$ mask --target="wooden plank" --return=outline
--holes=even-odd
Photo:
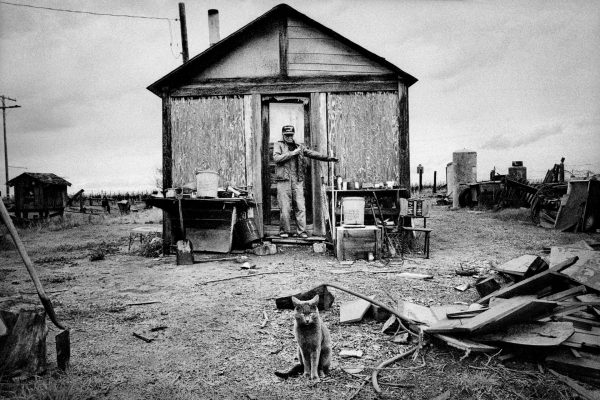
[[[586,293],[586,288],[583,284],[566,290],[543,297],[544,300],[553,301],[563,301],[577,296]]]
[[[439,322],[425,329],[429,333],[473,333],[477,332],[482,333],[513,324],[530,321],[548,312],[556,306],[557,303],[540,300],[531,299],[528,295],[523,297],[514,297],[472,318],[463,320],[455,320],[461,322]]]
[[[362,299],[358,299],[340,305],[340,323],[349,323],[361,321],[369,309],[372,304],[366,300]],[[372,299],[376,296],[368,296]]]
[[[485,341],[500,342],[510,344],[522,345],[538,347],[558,346],[574,334],[575,330],[572,323],[568,322],[555,322],[537,323],[527,323],[508,326],[506,330],[481,335],[471,338],[477,341]]]
[[[541,257],[534,255],[523,255],[500,265],[492,267],[497,271],[521,277],[524,277],[530,267],[535,263],[539,263]]]
[[[279,57],[280,75],[284,76],[288,76],[288,50],[289,44],[288,25],[288,21],[287,17],[282,17],[279,21]]]
[[[232,80],[200,82],[181,86],[171,93],[172,98],[183,97],[218,96],[223,95],[243,95],[255,93],[300,93],[323,92],[370,92],[389,91],[396,92],[398,88],[398,78],[390,78],[386,75],[368,75],[363,76],[356,76],[349,80],[347,75],[341,76],[328,76],[326,81],[315,76],[307,79],[289,78],[285,80],[264,79],[259,80],[249,79]]]
[[[547,366],[554,369],[562,372],[568,375],[576,377],[581,376],[588,376],[596,379],[600,379],[600,355],[582,351],[579,351],[581,357],[578,358],[572,355],[568,349],[558,349],[552,352],[545,360]]]
[[[554,283],[571,279],[555,271],[556,270],[568,265],[572,265],[576,260],[575,258],[570,258],[541,273],[525,279],[515,284],[499,290],[478,300],[477,303],[482,304],[487,304],[491,297],[496,297],[507,298],[520,295],[532,294]]]
[[[595,392],[587,389],[581,385],[576,381],[566,376],[564,376],[549,368],[549,372],[553,374],[559,380],[568,386],[581,396],[584,400],[600,400],[600,395],[597,391]]]
[[[568,339],[568,342],[580,344],[583,347],[587,347],[595,349],[600,349],[600,336],[580,330],[576,330]]]

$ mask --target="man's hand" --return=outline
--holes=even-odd
[[[302,148],[303,147],[299,146],[298,147],[290,153],[294,156],[300,154],[302,152]]]
[[[330,158],[329,156],[327,161],[333,162],[337,162],[340,160],[336,157],[331,156]]]

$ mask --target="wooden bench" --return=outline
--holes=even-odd
[[[406,232],[423,232],[425,237],[424,238],[424,248],[423,252],[426,258],[428,259],[430,254],[430,234],[433,230],[429,228],[413,227],[401,227],[401,231]],[[403,245],[403,249],[404,251],[404,247]]]

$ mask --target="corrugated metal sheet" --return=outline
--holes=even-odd
[[[244,122],[244,114],[243,97],[235,96],[190,99],[190,98],[173,99],[172,106],[172,134],[173,186],[178,187],[190,182],[195,182],[195,170],[206,169],[218,171],[220,178],[220,186],[232,185],[237,186],[246,186]]]
[[[398,125],[399,101],[397,92],[354,92],[356,93],[329,94],[327,98],[327,108],[329,139],[335,155],[340,158],[340,162],[336,165],[336,175],[341,175],[344,180],[366,183],[373,183],[391,181],[399,182],[399,129]]]

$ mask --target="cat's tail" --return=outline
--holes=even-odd
[[[283,371],[274,371],[275,375],[279,377],[279,378],[286,379],[300,375],[303,373],[304,369],[302,364],[295,364],[291,369]]]

